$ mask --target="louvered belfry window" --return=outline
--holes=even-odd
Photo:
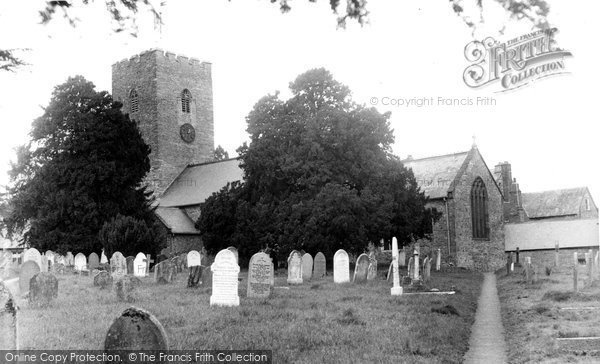
[[[191,94],[188,89],[184,89],[181,95],[181,98],[182,112],[186,113],[190,113],[190,106]]]
[[[130,111],[131,113],[135,113],[139,111],[139,97],[137,91],[134,89],[132,89],[130,93]]]
[[[489,239],[489,226],[488,203],[487,191],[484,182],[479,176],[473,183],[471,194],[471,207],[472,221],[473,239]]]

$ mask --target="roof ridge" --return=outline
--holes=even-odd
[[[400,161],[403,163],[408,163],[412,162],[425,160],[430,159],[447,157],[452,156],[456,156],[464,154],[468,154],[469,151],[466,151],[462,152],[458,152],[446,154],[442,155],[425,157],[421,158],[411,159],[404,159]]]
[[[207,165],[219,163],[226,162],[234,160],[238,160],[240,159],[239,155],[238,157],[234,157],[222,160],[215,160],[204,162],[188,164],[186,167],[193,167]]]
[[[526,195],[539,194],[553,192],[563,192],[579,190],[586,190],[589,188],[586,186],[579,186],[581,187],[563,188],[547,190],[532,192],[523,192],[522,195]]]

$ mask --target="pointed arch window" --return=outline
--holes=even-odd
[[[135,113],[139,111],[139,97],[137,91],[134,89],[132,89],[129,96],[130,98],[130,113]]]
[[[485,185],[482,179],[479,176],[472,185],[471,196],[472,231],[474,239],[489,239],[489,225],[488,202],[488,197]]]
[[[190,113],[190,108],[191,94],[189,90],[187,89],[185,89],[182,91],[181,98],[182,112],[186,113]]]

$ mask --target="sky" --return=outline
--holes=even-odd
[[[494,0],[483,0],[485,20],[475,34],[452,10],[448,1],[405,0],[401,1],[372,0],[368,2],[369,23],[363,26],[351,22],[346,29],[336,29],[336,18],[326,2],[291,1],[292,11],[282,15],[277,5],[265,0],[168,0],[161,9],[164,24],[158,30],[150,13],[142,9],[137,19],[138,33],[136,38],[124,32],[116,33],[100,0],[86,7],[75,7],[71,13],[80,19],[75,29],[59,16],[48,25],[40,25],[38,12],[44,6],[42,1],[2,2],[0,6],[0,48],[28,48],[21,56],[30,64],[15,72],[0,72],[0,185],[7,184],[10,161],[15,159],[14,147],[27,143],[32,121],[43,113],[42,107],[48,104],[53,87],[78,74],[90,80],[101,90],[111,90],[111,64],[151,48],[159,48],[212,63],[214,101],[215,145],[222,145],[233,157],[236,148],[248,139],[245,117],[260,98],[276,91],[289,98],[288,84],[300,74],[314,67],[326,67],[337,80],[349,86],[357,103],[373,106],[382,112],[391,111],[391,125],[395,136],[394,153],[404,158],[410,155],[417,158],[469,150],[474,140],[491,170],[498,162],[509,161],[523,193],[588,185],[596,204],[600,204],[600,172],[598,156],[598,117],[596,97],[600,78],[596,65],[600,55],[594,30],[600,2],[550,0],[549,22],[560,30],[555,38],[559,46],[572,52],[573,56],[565,59],[567,74],[543,79],[512,92],[496,93],[498,88],[469,89],[463,81],[463,70],[469,65],[464,56],[465,44],[489,36],[505,41],[532,31],[527,21],[510,21]],[[420,107],[390,105],[391,100],[433,98],[433,104]],[[461,105],[451,101],[478,98],[494,98],[495,105]],[[497,33],[504,26],[504,35]]]

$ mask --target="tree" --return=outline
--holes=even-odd
[[[49,249],[62,253],[69,250],[87,253],[101,249],[98,233],[102,226],[118,214],[130,216],[143,221],[149,226],[153,226],[155,217],[150,209],[148,198],[150,194],[139,184],[150,169],[149,157],[150,149],[145,143],[135,123],[120,111],[122,104],[114,102],[108,93],[95,91],[93,84],[79,75],[54,88],[49,105],[42,115],[33,122],[30,143],[17,150],[18,161],[12,164],[10,173],[12,185],[9,189],[11,211],[5,221],[10,235],[24,231],[24,242],[42,251]]]
[[[215,149],[213,153],[213,160],[216,161],[220,161],[229,159],[229,155],[227,151],[225,151],[219,144]]]
[[[166,238],[165,234],[161,233],[157,236],[157,232],[163,232],[156,226],[148,226],[144,220],[138,219],[131,216],[124,216],[119,214],[103,225],[99,232],[98,236],[106,255],[110,257],[114,252],[119,251],[126,256],[134,256],[140,252],[156,252],[160,250],[158,244]],[[154,224],[158,224],[157,220]]]
[[[286,101],[279,100],[277,95],[266,96],[257,103],[247,118],[251,143],[238,149],[244,174],[244,182],[231,184],[209,198],[201,207],[202,213],[196,225],[202,232],[203,242],[209,251],[214,252],[229,245],[237,246],[241,254],[249,256],[260,249],[271,248],[283,258],[293,249],[302,249],[314,253],[320,250],[331,256],[338,249],[342,248],[360,254],[370,242],[378,242],[380,238],[396,236],[403,242],[409,242],[411,235],[423,235],[435,214],[425,209],[426,197],[421,193],[414,177],[390,151],[394,138],[389,126],[389,113],[382,114],[372,107],[368,109],[352,102],[349,88],[333,79],[330,73],[323,69],[313,69],[299,76],[290,86],[293,97]]]

